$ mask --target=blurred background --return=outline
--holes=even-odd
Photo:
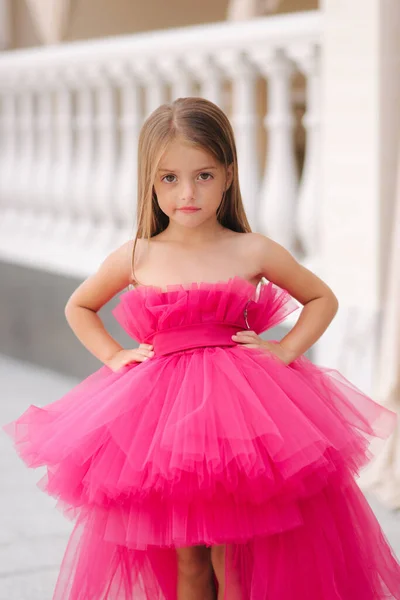
[[[300,261],[327,281],[339,298],[340,310],[332,325],[312,350],[313,361],[338,370],[379,402],[400,413],[400,3],[396,0],[209,0],[151,0],[0,0],[0,342],[1,422],[12,420],[30,404],[42,405],[53,400],[101,365],[78,342],[65,321],[64,306],[70,294],[84,278],[91,274],[110,251],[133,236],[135,224],[137,141],[143,119],[160,104],[182,96],[204,96],[221,106],[231,119],[237,140],[242,194],[252,227],[285,245]],[[48,509],[52,501],[31,490],[38,477],[19,464],[4,437],[0,437],[1,494],[3,521],[0,536],[0,599],[48,599],[69,525]],[[400,555],[400,441],[398,429],[359,479]],[[107,327],[122,344],[133,345],[110,316],[114,300],[100,311]]]

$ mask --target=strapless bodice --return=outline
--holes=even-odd
[[[169,285],[165,290],[155,286],[140,286],[122,293],[119,298],[119,302],[112,312],[115,318],[130,336],[141,343],[152,343],[156,335],[165,332],[184,332],[190,336],[194,326],[197,336],[206,335],[207,327],[212,339],[226,330],[227,340],[236,331],[247,329],[260,333],[276,325],[297,309],[298,305],[288,292],[269,282],[261,286],[255,299],[255,286],[247,280],[237,276],[224,281],[213,283],[202,282],[198,283]],[[221,345],[225,338],[221,337]]]

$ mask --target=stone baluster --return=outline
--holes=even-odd
[[[35,81],[37,74],[20,72],[24,82],[18,90],[18,172],[15,183],[13,198],[13,203],[23,209],[17,234],[25,237],[27,232],[31,235],[36,235],[36,220],[37,214],[36,197],[33,193],[35,189],[34,179],[38,158],[38,137],[37,114],[38,110],[37,101],[37,89]]]
[[[75,89],[76,112],[73,121],[75,132],[75,148],[72,167],[69,205],[69,226],[78,246],[90,241],[93,231],[92,208],[93,201],[92,188],[94,175],[95,145],[94,116],[94,97],[88,73],[78,68],[68,70],[67,75]]]
[[[303,57],[297,61],[305,75],[307,83],[306,110],[303,120],[306,132],[307,146],[302,176],[299,189],[296,224],[298,237],[305,255],[304,260],[308,267],[314,270],[319,271],[318,258],[320,247],[320,217],[321,195],[321,171],[320,156],[321,150],[320,127],[321,95],[320,64],[320,55],[319,48],[314,47]]]
[[[257,70],[246,54],[242,53],[228,53],[220,56],[219,61],[232,79],[232,114],[231,121],[234,129],[238,156],[240,186],[246,213],[252,228],[258,231],[257,214],[257,203],[259,199],[259,189],[260,181],[257,144],[257,133],[258,123],[256,99],[256,84]]]
[[[191,69],[188,68],[183,59],[177,59],[163,59],[161,63],[163,71],[165,77],[169,79],[171,90],[171,102],[178,98],[193,96],[194,83],[193,76]]]
[[[96,107],[95,123],[96,147],[96,159],[93,165],[91,188],[91,196],[92,200],[91,213],[94,227],[93,236],[89,242],[93,245],[97,245],[103,249],[111,248],[115,242],[116,222],[114,206],[115,190],[115,180],[118,148],[117,143],[117,115],[116,90],[114,81],[108,69],[92,65],[90,76],[95,89]]]
[[[265,171],[260,196],[259,226],[261,230],[290,251],[295,251],[295,213],[298,185],[298,179],[294,151],[293,131],[294,119],[292,114],[291,95],[291,78],[293,71],[293,63],[282,50],[277,50],[271,56],[255,53],[254,57],[261,71],[268,79],[268,111],[264,121],[268,134],[268,144]]]
[[[31,190],[33,206],[35,214],[36,229],[33,233],[38,239],[38,243],[42,243],[42,236],[48,233],[51,226],[54,222],[54,218],[51,193],[51,181],[53,176],[54,146],[54,121],[53,90],[51,84],[51,72],[47,70],[46,74],[41,73],[36,86],[37,110],[36,118],[37,138],[35,168],[32,174],[31,183]]]
[[[168,101],[167,88],[166,83],[161,75],[158,63],[151,61],[145,61],[139,65],[135,65],[135,69],[143,84],[145,89],[145,100],[144,117],[146,118],[157,108]]]
[[[7,87],[3,90],[0,101],[1,103],[1,129],[0,136],[1,150],[0,173],[0,205],[1,209],[0,228],[2,235],[6,235],[16,227],[18,230],[18,221],[19,215],[18,204],[15,200],[15,191],[18,180],[17,175],[20,164],[19,148],[17,142],[17,94],[13,88],[13,80],[11,79],[6,82]]]
[[[224,82],[224,74],[215,57],[206,55],[194,55],[187,58],[187,63],[190,67],[193,75],[200,84],[200,95],[224,109],[225,102],[223,86]]]
[[[53,206],[55,217],[55,221],[52,232],[53,240],[59,244],[66,244],[66,235],[71,226],[72,212],[70,199],[73,185],[72,168],[73,164],[74,148],[73,91],[67,74],[60,70],[55,77],[55,140],[52,190]]]
[[[117,224],[116,237],[116,244],[120,245],[134,236],[136,226],[137,192],[138,139],[142,120],[140,96],[141,89],[140,84],[130,64],[118,63],[112,67],[113,78],[117,80],[120,91],[120,114],[119,119],[120,151],[115,180],[114,212]]]

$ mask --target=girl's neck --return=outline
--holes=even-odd
[[[187,246],[194,246],[214,241],[228,231],[216,220],[205,223],[198,227],[192,228],[185,227],[171,221],[168,226],[161,235],[163,239],[183,244]]]

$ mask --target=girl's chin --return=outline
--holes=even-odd
[[[186,227],[191,228],[198,227],[209,221],[210,216],[207,218],[203,213],[202,215],[200,210],[199,212],[193,213],[192,214],[188,213],[174,214],[170,219],[170,223],[173,223],[177,225]]]

